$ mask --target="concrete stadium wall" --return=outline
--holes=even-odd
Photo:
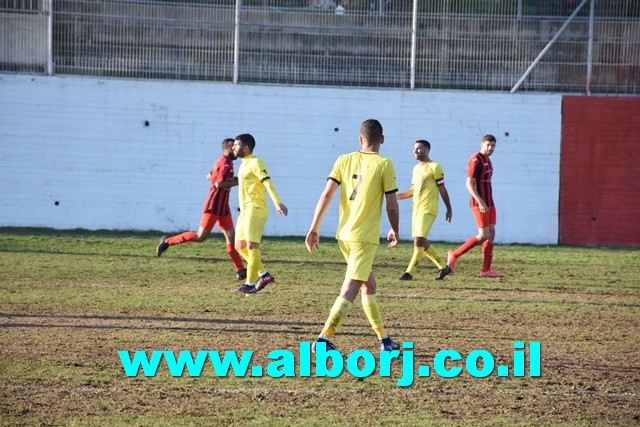
[[[265,235],[305,235],[331,166],[338,155],[358,149],[358,127],[365,118],[378,118],[384,126],[386,139],[381,154],[394,160],[400,191],[409,187],[414,160],[412,150],[415,139],[426,138],[432,143],[431,157],[443,165],[454,212],[451,225],[440,215],[430,235],[432,240],[461,241],[477,232],[468,207],[468,194],[464,186],[467,160],[478,149],[481,136],[492,132],[499,141],[493,158],[495,197],[498,208],[497,242],[505,243],[557,244],[558,240],[558,208],[562,96],[553,94],[509,94],[492,92],[383,90],[249,85],[176,81],[155,81],[73,77],[0,74],[0,226],[181,231],[198,227],[202,203],[209,189],[205,176],[220,153],[219,143],[223,138],[250,131],[257,139],[256,154],[265,160],[276,187],[291,214],[282,218],[272,209]],[[333,237],[337,223],[337,199],[322,225],[321,235]],[[401,201],[401,238],[410,239],[410,201]],[[232,191],[232,207],[237,208],[237,190]],[[384,219],[381,233],[385,234],[389,224]]]

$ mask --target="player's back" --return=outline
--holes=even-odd
[[[380,235],[380,217],[385,193],[397,191],[397,186],[394,167],[391,161],[374,152],[367,152],[359,151],[341,156],[337,161],[330,176],[342,185],[340,201],[340,220],[336,237],[341,240],[370,242],[378,244]]]

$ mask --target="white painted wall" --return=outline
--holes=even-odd
[[[265,235],[306,235],[317,199],[333,162],[339,154],[358,149],[358,127],[365,118],[378,118],[384,126],[386,141],[380,153],[395,162],[400,190],[408,189],[414,162],[412,151],[414,140],[424,138],[432,143],[431,158],[443,164],[454,213],[451,225],[440,215],[430,235],[430,239],[459,242],[476,233],[464,185],[467,159],[478,150],[481,136],[492,132],[499,140],[493,157],[495,197],[498,211],[497,242],[557,244],[561,113],[561,96],[552,94],[508,94],[496,92],[379,90],[317,87],[270,86],[201,82],[128,80],[56,76],[0,75],[0,226],[105,229],[152,229],[173,232],[197,228],[203,201],[208,191],[207,172],[220,153],[219,141],[249,131],[257,140],[255,154],[265,160],[276,187],[291,214],[282,218],[272,209]],[[410,239],[410,200],[401,201],[401,238]],[[324,236],[333,236],[337,222],[337,205],[335,201],[320,230]],[[237,207],[237,191],[232,192],[232,207]],[[383,221],[384,235],[389,224]]]

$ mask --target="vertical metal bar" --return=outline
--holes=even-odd
[[[522,17],[523,11],[523,7],[522,0],[517,0],[517,19],[521,19]]]
[[[589,27],[588,49],[587,68],[587,78],[586,87],[587,95],[591,95],[592,76],[593,56],[593,49],[594,27],[595,4],[595,0],[591,0],[590,6]]]
[[[588,0],[582,0],[582,2],[578,5],[574,11],[567,19],[553,37],[547,44],[532,63],[522,76],[509,92],[514,93],[524,81],[544,55],[555,42],[556,40],[566,28],[573,19],[579,12]]]
[[[233,84],[238,84],[239,64],[239,50],[240,22],[240,15],[242,4],[242,0],[236,0],[234,36],[234,48],[233,71]]]
[[[53,0],[47,0],[46,6],[44,7],[48,8],[47,27],[47,55],[46,74],[49,76],[53,75]]]
[[[413,0],[412,21],[411,43],[410,62],[410,89],[413,90],[415,89],[416,59],[417,29],[417,5],[419,0]]]

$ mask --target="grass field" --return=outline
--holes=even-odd
[[[452,348],[464,356],[477,349],[490,351],[498,365],[513,363],[514,341],[541,342],[541,377],[474,377],[464,371],[456,378],[417,378],[411,387],[399,387],[400,363],[394,364],[390,378],[375,374],[360,380],[346,373],[336,378],[217,377],[207,368],[200,377],[172,377],[166,368],[153,377],[126,377],[117,351],[188,350],[254,350],[254,362],[267,364],[270,351],[287,348],[297,355],[300,342],[316,338],[337,295],[345,268],[334,239],[323,239],[319,253],[308,255],[301,238],[267,238],[263,243],[263,259],[278,281],[257,295],[247,297],[232,292],[238,285],[220,236],[204,243],[171,247],[160,259],[154,255],[159,234],[19,229],[0,229],[0,425],[356,425],[637,425],[640,421],[640,249],[603,249],[514,245],[496,246],[494,266],[507,277],[497,280],[479,279],[480,250],[474,250],[459,260],[455,275],[434,282],[435,268],[423,262],[413,282],[397,281],[411,255],[411,244],[403,241],[397,249],[380,248],[375,269],[382,312],[387,329],[396,340],[413,342],[416,363],[431,364],[437,352]],[[357,299],[347,321],[333,340],[344,354],[363,348],[378,356],[377,343]],[[451,243],[435,243],[441,254],[456,246]]]

